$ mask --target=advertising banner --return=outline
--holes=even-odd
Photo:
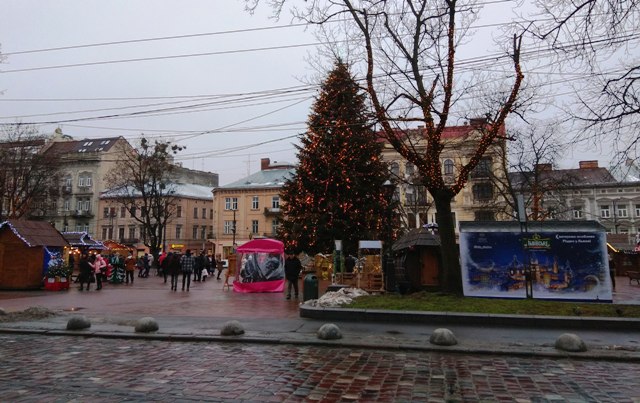
[[[461,260],[464,295],[481,297],[526,298],[528,284],[532,298],[604,301],[612,301],[611,281],[609,273],[605,232],[499,232],[461,232],[460,237]]]

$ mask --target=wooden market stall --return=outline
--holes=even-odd
[[[440,237],[428,228],[420,228],[418,229],[413,229],[396,241],[392,248],[394,263],[395,281],[402,293],[406,287],[406,291],[418,291],[424,289],[435,288],[439,286],[440,262]]]
[[[49,223],[44,221],[8,220],[0,224],[0,289],[36,289],[41,287],[45,276],[53,259],[60,260],[64,249],[68,244],[61,234]]]

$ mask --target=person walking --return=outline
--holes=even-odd
[[[78,280],[80,284],[79,290],[82,291],[84,290],[84,284],[87,283],[86,290],[89,291],[90,287],[91,280],[93,276],[93,266],[89,263],[87,255],[83,254],[80,259],[78,266],[79,270]]]
[[[217,270],[217,280],[220,280],[220,276],[223,269],[223,263],[221,257],[221,255],[216,255],[215,263],[215,267]]]
[[[150,269],[151,267],[151,258],[149,254],[145,252],[143,258],[142,256],[143,267],[144,269],[142,273],[141,277],[146,278],[148,278]]]
[[[125,283],[129,285],[129,280],[130,281],[132,285],[134,281],[134,274],[136,266],[136,260],[133,256],[132,252],[131,251],[125,260]]]
[[[179,274],[181,270],[181,260],[180,256],[176,253],[170,253],[171,256],[166,257],[168,260],[167,267],[171,280],[171,291],[177,291],[178,279]]]
[[[200,282],[201,280],[202,271],[204,268],[204,251],[202,251],[195,259],[194,276],[193,281],[195,281]]]
[[[102,286],[102,279],[103,275],[102,270],[106,265],[106,263],[100,254],[94,256],[90,260],[93,270],[95,274],[96,284],[96,291],[101,290]]]
[[[293,287],[296,299],[300,298],[299,297],[299,288],[298,284],[300,272],[302,271],[302,265],[300,261],[293,251],[287,251],[287,255],[285,261],[285,277],[288,282],[287,289],[287,294],[286,298],[287,300],[291,299],[291,288]]]
[[[169,252],[168,254],[164,254],[164,251],[163,254],[159,259],[160,266],[161,270],[165,285],[166,284],[169,271],[168,267],[171,259],[169,259],[173,257],[173,253]]]
[[[186,285],[186,291],[189,291],[191,279],[191,274],[193,273],[195,265],[195,260],[191,253],[191,249],[187,249],[185,255],[181,256],[180,262],[182,273],[182,291],[185,291],[185,283]]]

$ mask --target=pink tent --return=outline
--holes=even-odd
[[[236,276],[233,283],[233,288],[235,292],[241,292],[245,293],[256,292],[283,292],[285,283],[284,270],[284,244],[278,240],[270,239],[256,239],[244,244],[237,249],[239,256],[237,261]]]

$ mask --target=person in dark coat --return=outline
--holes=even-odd
[[[288,282],[287,289],[287,294],[286,299],[291,299],[291,288],[293,287],[296,300],[299,296],[299,289],[298,284],[300,272],[302,271],[302,265],[300,261],[293,251],[287,251],[287,255],[285,261],[284,267],[285,269],[285,277]]]
[[[78,280],[80,284],[79,290],[82,291],[84,290],[84,284],[87,283],[86,290],[89,291],[90,287],[91,280],[93,276],[93,266],[89,263],[87,255],[83,254],[80,259],[79,264],[79,271]]]
[[[168,272],[171,278],[171,288],[173,291],[177,291],[178,280],[181,269],[180,258],[179,254],[175,253],[169,253],[166,259],[168,260],[167,267]]]

